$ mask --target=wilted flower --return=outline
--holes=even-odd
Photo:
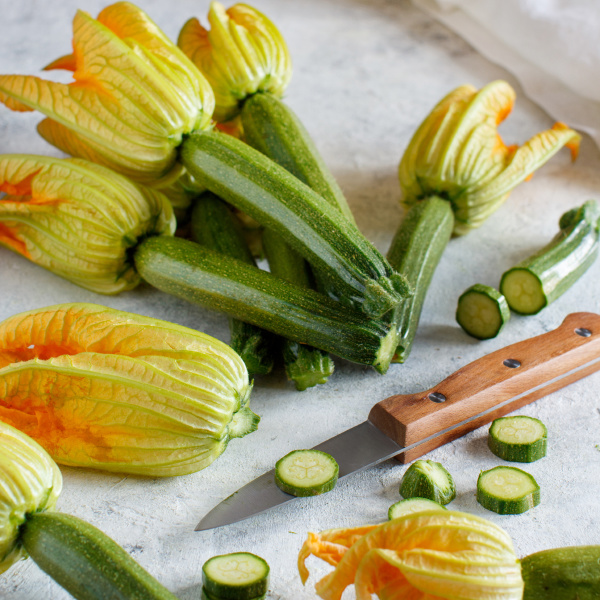
[[[516,145],[506,146],[498,134],[497,127],[511,111],[515,97],[514,90],[505,81],[494,81],[478,91],[472,86],[461,86],[450,93],[434,108],[413,136],[403,156],[398,170],[405,203],[411,204],[427,197],[436,195],[452,203],[455,219],[455,233],[461,234],[479,225],[504,202],[513,188],[529,177],[564,145],[570,148],[574,158],[577,153],[580,135],[560,122],[551,129],[537,134],[520,147]]]
[[[220,2],[211,2],[208,19],[212,29],[206,30],[195,17],[187,21],[180,33],[178,43],[180,47],[206,77],[214,91],[216,104],[214,118],[219,121],[227,121],[238,113],[241,102],[247,97],[257,92],[267,92],[277,97],[282,96],[292,75],[291,61],[286,43],[278,30],[268,18],[257,10],[245,4],[237,4],[226,10]]]
[[[62,476],[57,466],[44,449],[28,436],[0,420],[0,574],[5,571],[18,560],[28,556],[19,541],[19,529],[29,514],[53,509],[62,489]]]
[[[160,192],[135,184],[108,169],[80,159],[63,159],[26,155],[0,155],[0,190],[6,194],[0,201],[0,244],[7,246],[32,261],[83,287],[100,293],[113,294],[135,287],[141,280],[127,254],[142,238],[157,235],[172,235],[176,226],[170,202]]]
[[[16,427],[39,442],[59,464],[155,476],[169,476],[191,473],[206,467],[224,451],[230,438],[242,436],[256,429],[258,417],[247,408],[251,388],[244,362],[229,346],[207,335],[167,322],[90,304],[64,304],[18,314],[0,323],[0,419]]]

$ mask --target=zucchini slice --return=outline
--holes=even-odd
[[[456,314],[456,320],[466,333],[480,340],[490,339],[496,337],[510,318],[510,310],[505,297],[492,287],[480,284],[475,284],[469,288],[459,297]]]
[[[202,568],[203,575],[202,577],[205,594],[208,598],[215,598],[225,600],[252,600],[264,596],[268,590],[270,568],[266,561],[257,555],[246,552],[236,552],[228,554],[215,556],[205,562]]]
[[[406,471],[401,481],[400,488],[400,493],[405,499],[418,497],[428,499],[443,505],[447,504],[455,498],[456,494],[455,485],[452,477],[449,472],[445,469],[441,463],[429,460],[417,460]]]
[[[390,520],[414,513],[435,510],[447,510],[444,506],[434,501],[424,498],[414,497],[416,498],[410,498],[399,501],[389,507],[388,518]]]
[[[514,462],[533,462],[545,456],[547,448],[547,427],[538,419],[526,416],[512,416],[495,419],[491,424],[488,437],[488,446],[495,455],[504,460]]]
[[[513,467],[500,466],[480,473],[477,483],[477,501],[485,508],[499,514],[520,514],[540,504],[540,488],[533,476],[520,469]]]
[[[533,255],[504,273],[500,283],[500,291],[505,297],[511,309],[519,314],[528,315],[535,314],[552,302],[569,289],[591,265],[597,257],[599,244],[599,227],[600,207],[596,201],[590,200],[577,209],[573,209],[562,215],[559,223],[560,231],[549,244]]]
[[[283,491],[294,496],[303,497],[317,495],[333,490],[337,482],[339,470],[339,466],[332,456],[320,450],[308,449],[306,450],[296,450],[289,453],[278,461],[275,468],[275,480],[278,487]]]

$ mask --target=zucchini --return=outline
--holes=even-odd
[[[284,339],[282,343],[282,351],[285,369],[288,379],[294,381],[297,389],[301,391],[318,384],[325,383],[334,370],[334,363],[327,353],[311,346],[302,345],[292,340]],[[263,246],[269,265],[272,274],[300,287],[309,288],[311,283],[307,265],[303,258],[290,248],[280,236],[271,230],[266,229],[263,234]]]
[[[335,291],[336,299],[348,306],[356,307],[370,317],[377,318],[388,312],[410,293],[403,277],[393,271],[388,262],[348,219],[309,187],[258,151],[232,137],[215,131],[191,133],[183,142],[180,153],[182,163],[199,184],[253,218],[264,226],[277,232],[299,253],[326,278]]]
[[[240,230],[225,203],[213,194],[206,192],[196,199],[192,212],[190,225],[192,237],[195,241],[211,249],[242,261],[256,267],[255,262]],[[231,318],[229,322],[231,338],[230,345],[242,357],[250,375],[264,375],[270,373],[273,367],[275,353],[278,343],[274,335],[261,328],[238,319]]]
[[[388,513],[388,519],[390,520],[414,513],[435,510],[447,510],[444,506],[434,501],[425,498],[415,497],[399,501],[390,506]]]
[[[512,416],[495,419],[491,424],[488,437],[488,446],[495,455],[504,460],[514,462],[533,462],[545,456],[547,448],[547,427],[538,419],[526,416]]]
[[[202,570],[203,589],[208,598],[214,598],[226,600],[252,600],[264,596],[268,589],[270,568],[266,561],[257,555],[246,552],[236,552],[228,554],[215,556],[204,563]]]
[[[266,272],[187,240],[163,236],[147,238],[138,245],[134,255],[135,265],[142,278],[158,289],[211,309],[220,311],[301,343],[312,345],[354,362],[371,365],[381,373],[387,371],[396,343],[395,329],[377,320],[368,320],[360,313],[347,308],[342,309],[338,303],[315,291],[297,287]]]
[[[600,596],[600,546],[577,546],[545,550],[524,557],[521,561],[521,571],[524,583],[523,600],[546,600],[550,598],[554,600],[598,600]]]
[[[456,313],[456,320],[465,332],[471,336],[481,340],[491,339],[497,336],[510,318],[510,310],[505,297],[492,287],[480,284],[475,284],[467,289],[459,298]]]
[[[426,295],[436,268],[451,236],[454,224],[454,219],[451,203],[438,197],[430,197],[415,204],[409,209],[401,223],[392,241],[387,257],[392,267],[405,277],[414,294],[396,307],[393,314],[393,321],[398,329],[399,341],[394,362],[404,362],[410,354]]]
[[[132,600],[176,600],[176,596],[172,594],[135,562],[127,552],[97,528],[73,516],[54,512],[39,512],[28,515],[20,530],[20,539],[27,552],[40,568],[47,573],[73,596],[79,600],[105,600],[109,599]]]
[[[200,600],[222,600],[221,598],[209,593],[204,587],[201,589]],[[253,600],[264,600],[267,598],[267,594],[264,594],[259,596],[252,599]]]
[[[275,472],[275,481],[277,486],[286,493],[299,497],[304,497],[317,495],[331,491],[336,485],[340,468],[332,456],[319,450],[309,449],[311,450],[296,450],[287,454],[276,463]]]
[[[429,460],[417,460],[409,467],[402,478],[399,491],[402,497],[406,499],[411,498],[424,498],[443,505],[447,504],[455,498],[456,494],[455,484],[452,477],[449,472],[445,469],[441,463]]]
[[[265,93],[255,93],[244,101],[241,114],[245,142],[280,165],[311,188],[324,199],[339,210],[349,221],[354,222],[354,218],[343,193],[324,161],[307,131],[293,111],[283,102],[271,94]]]
[[[499,514],[520,514],[540,504],[540,488],[532,475],[514,467],[500,466],[480,473],[477,483],[477,501],[485,508]]]
[[[559,222],[560,231],[551,242],[536,253],[505,272],[501,278],[500,289],[512,310],[523,315],[529,315],[537,313],[568,290],[594,262],[598,253],[600,207],[596,201],[590,199],[580,207],[564,213]]]

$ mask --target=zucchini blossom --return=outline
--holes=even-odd
[[[135,184],[104,167],[79,159],[63,159],[26,155],[0,155],[0,190],[6,194],[0,200],[0,243],[34,262],[82,287],[99,293],[112,294],[135,287],[141,281],[129,254],[142,238],[159,235],[174,235],[175,220],[170,203],[161,192]]]
[[[60,464],[152,476],[168,476],[192,473],[209,465],[224,451],[230,438],[240,437],[255,430],[259,419],[248,407],[251,387],[244,362],[229,346],[205,334],[167,322],[90,304],[63,304],[18,314],[0,323],[0,418],[35,439]]]
[[[410,205],[428,197],[437,196],[451,203],[455,219],[454,234],[462,234],[478,226],[504,202],[513,188],[529,177],[564,145],[570,148],[573,159],[577,154],[580,135],[562,123],[557,123],[549,130],[537,134],[521,146],[504,144],[497,131],[497,127],[511,111],[515,98],[515,92],[509,84],[503,81],[494,81],[478,91],[470,85],[461,86],[453,91],[437,104],[415,133],[404,154],[399,167],[399,177],[405,203]]]
[[[206,30],[195,17],[187,21],[179,34],[178,45],[205,76],[214,91],[216,103],[214,117],[217,121],[228,121],[236,116],[244,99],[257,92],[267,92],[276,97],[282,97],[292,75],[291,60],[285,40],[273,23],[264,15],[252,7],[244,4],[237,4],[226,10],[220,2],[212,2],[207,16],[212,29]]]
[[[20,559],[27,557],[27,553],[20,543],[20,526],[26,521],[28,514],[52,510],[62,489],[62,476],[56,464],[39,444],[20,431],[0,420],[0,573],[4,572]]]
[[[456,600],[522,600],[524,586],[519,563],[509,535],[490,521],[461,512],[433,510],[409,514],[379,525],[324,531],[318,534],[310,533],[299,554],[298,567],[304,584],[309,574],[304,563],[312,553],[336,568],[316,584],[317,595],[325,600],[339,600],[347,587],[354,583],[357,600],[371,600],[374,593],[382,600],[405,598],[413,600],[441,599]]]

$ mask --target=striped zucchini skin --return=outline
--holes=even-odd
[[[450,239],[454,225],[454,217],[452,207],[448,201],[435,197],[430,197],[413,205],[408,211],[395,234],[388,252],[387,257],[392,267],[404,275],[414,294],[394,309],[393,320],[398,329],[399,343],[393,362],[404,362],[410,354],[427,292],[437,266]]]
[[[225,204],[214,194],[207,192],[196,199],[192,212],[191,221],[191,233],[195,241],[211,249],[242,261],[256,267],[254,260],[240,230],[236,226],[233,216]],[[231,337],[230,344],[243,360],[250,374],[255,375],[264,375],[270,373],[274,364],[274,357],[280,343],[274,335],[259,327],[247,323],[238,319],[230,319],[229,325]]]
[[[73,516],[54,512],[41,512],[28,515],[26,522],[21,526],[21,540],[27,552],[37,565],[78,600],[177,600],[175,596],[165,588],[136,562],[131,557],[127,552],[100,530],[86,522]]]
[[[244,263],[217,253],[187,240],[163,236],[146,239],[138,246],[134,255],[136,268],[144,280],[161,290],[208,308],[220,311],[301,343],[312,345],[357,363],[371,365],[383,374],[387,369],[396,344],[396,330],[378,320],[367,320],[361,313],[342,307],[336,302],[314,291],[300,288]]]
[[[306,184],[342,213],[349,221],[354,222],[354,218],[342,191],[305,128],[293,111],[283,102],[271,94],[257,93],[245,100],[241,112],[245,142],[273,160]]]
[[[409,292],[403,277],[394,272],[387,261],[352,223],[313,190],[261,153],[233,137],[213,131],[193,133],[183,141],[180,156],[183,164],[199,183],[229,203],[252,217],[264,226],[277,232],[331,282],[338,300],[347,305],[356,307],[369,316],[375,318],[380,317],[399,303]]]

